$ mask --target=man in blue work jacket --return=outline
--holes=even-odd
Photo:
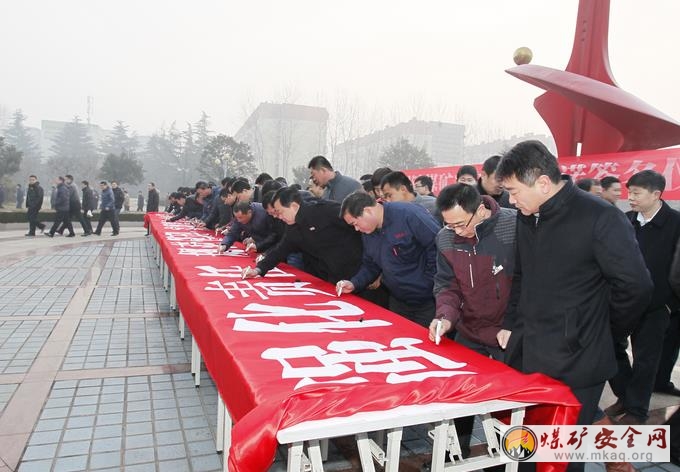
[[[350,280],[342,280],[337,283],[337,290],[346,293],[363,290],[382,273],[382,283],[390,292],[389,309],[427,328],[435,314],[435,303],[433,295],[433,278],[436,271],[436,237],[440,227],[430,213],[421,206],[403,202],[398,202],[378,204],[370,195],[362,192],[355,192],[344,199],[341,208],[341,214],[346,223],[362,233],[363,247],[363,256],[361,268]]]

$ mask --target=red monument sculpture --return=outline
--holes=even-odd
[[[680,123],[642,100],[618,87],[611,73],[608,55],[608,33],[610,0],[580,0],[572,54],[565,71],[537,65],[525,64],[505,70],[510,74],[545,90],[534,102],[535,107],[552,132],[559,156],[577,156],[578,143],[581,143],[581,155],[650,150],[680,144]]]

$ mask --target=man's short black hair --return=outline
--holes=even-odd
[[[561,179],[561,175],[558,163],[556,158],[547,148],[544,144],[536,140],[529,140],[517,144],[505,154],[496,168],[496,179],[500,181],[514,177],[523,184],[529,186],[533,186],[537,179],[542,175],[546,175],[554,184],[558,184]]]
[[[222,197],[227,197],[231,193],[229,188],[227,187],[223,187],[225,188],[220,189],[219,196]]]
[[[285,187],[278,190],[275,194],[272,199],[272,205],[277,201],[279,201],[281,206],[289,208],[293,202],[297,203],[298,205],[302,205],[302,197],[299,191],[288,187]]]
[[[374,188],[376,187],[380,187],[381,185],[382,178],[388,174],[392,172],[392,170],[388,167],[382,167],[384,168],[379,168],[374,171],[371,178],[371,182]]]
[[[263,194],[261,201],[261,203],[264,209],[266,209],[271,206],[273,206],[273,199],[276,193],[276,190],[271,190]]]
[[[84,186],[89,186],[89,182],[87,180],[83,180],[82,182],[81,180],[81,184],[86,185]]]
[[[153,187],[155,187],[155,183],[153,182],[148,183]]]
[[[108,185],[108,182],[106,180],[102,180],[101,182],[100,180],[100,185]]]
[[[365,174],[361,176],[359,180],[362,182],[366,181],[370,181],[371,177],[372,179],[372,174]]]
[[[197,181],[195,185],[195,190],[209,188],[209,184],[205,181]]]
[[[265,183],[266,181],[270,181],[274,179],[273,178],[270,174],[266,173],[263,172],[256,177],[255,181],[255,185],[261,185]]]
[[[319,170],[323,168],[333,171],[333,168],[330,162],[323,156],[317,155],[310,160],[307,167],[309,169]]]
[[[422,176],[418,176],[414,181],[415,183],[419,183],[423,186],[427,187],[430,192],[432,191],[433,185],[433,181],[431,177],[424,175]]]
[[[58,176],[57,178],[59,181],[63,183],[65,180],[63,176]]]
[[[281,182],[274,180],[269,180],[264,183],[261,188],[261,192],[264,196],[265,193],[271,192],[269,191],[274,192],[279,189],[284,187],[284,186]]]
[[[234,214],[239,213],[245,214],[252,210],[252,207],[250,202],[242,201],[236,203],[233,207],[233,212]]]
[[[395,171],[388,174],[383,177],[380,183],[381,188],[385,186],[386,184],[395,189],[398,189],[401,185],[405,186],[410,193],[413,193],[413,186],[411,180],[403,172],[399,171]]]
[[[33,177],[33,178],[37,179],[37,176],[33,174],[29,175],[29,178]]]
[[[488,177],[495,172],[499,163],[501,159],[501,155],[493,155],[485,160],[482,166],[483,171]]]
[[[456,175],[456,179],[458,179],[463,175],[470,175],[476,180],[478,177],[477,169],[474,166],[470,165],[463,165],[458,170]]]
[[[240,178],[235,180],[231,186],[231,189],[232,193],[240,193],[246,190],[250,190],[251,188],[249,182],[245,179]]]
[[[652,170],[644,170],[633,175],[626,184],[627,189],[634,186],[646,189],[650,192],[659,191],[662,193],[665,189],[666,181],[665,177],[661,174]]]
[[[66,174],[64,177],[67,179],[71,180],[71,181],[73,180],[73,176],[70,174]]]
[[[620,180],[616,177],[612,176],[609,176],[602,178],[600,182],[603,189],[603,190],[607,190],[615,183],[620,183]]]
[[[440,192],[436,201],[437,207],[440,212],[449,210],[455,206],[459,206],[467,213],[474,213],[478,208],[482,201],[481,196],[475,186],[457,183],[444,187]]]
[[[590,178],[583,178],[575,181],[575,185],[581,189],[589,193],[593,186],[601,185],[599,180]]]
[[[280,177],[276,177],[274,180],[280,183],[284,186],[288,186],[287,179],[286,181],[285,177],[279,176]]]
[[[355,191],[346,197],[341,204],[340,216],[342,219],[346,213],[355,218],[360,217],[366,207],[372,207],[378,204],[373,197],[362,191]]]

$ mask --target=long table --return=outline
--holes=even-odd
[[[192,334],[192,371],[199,380],[201,358],[215,383],[220,397],[218,416],[218,449],[225,449],[225,466],[234,471],[264,471],[272,464],[278,442],[289,445],[288,470],[322,470],[323,439],[355,434],[364,470],[373,470],[373,458],[387,469],[397,471],[402,427],[417,424],[434,423],[433,471],[444,470],[445,449],[453,456],[460,453],[455,436],[454,418],[481,413],[490,453],[481,464],[459,460],[445,470],[470,470],[499,462],[496,435],[501,422],[490,413],[510,410],[508,417],[514,424],[573,424],[580,406],[567,386],[540,374],[525,375],[446,339],[438,346],[428,340],[426,330],[402,317],[353,295],[336,296],[333,285],[283,264],[263,277],[241,281],[242,268],[253,264],[253,258],[237,246],[223,255],[216,255],[219,237],[183,222],[166,223],[164,214],[147,214],[146,222],[153,238],[165,288],[170,292],[171,304],[180,312],[180,332],[185,322]],[[387,445],[384,451],[384,436],[368,437],[370,431],[386,431]],[[309,443],[308,453],[303,454],[303,442]]]

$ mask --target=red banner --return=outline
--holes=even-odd
[[[477,354],[449,340],[443,340],[439,346],[428,340],[426,329],[353,295],[336,296],[332,285],[285,265],[255,279],[241,280],[242,268],[253,264],[253,258],[236,246],[222,256],[215,253],[219,240],[210,232],[194,229],[183,222],[167,223],[162,214],[151,214],[147,219],[175,281],[178,305],[200,349],[207,367],[234,422],[228,468],[233,471],[264,471],[269,468],[275,455],[277,431],[308,420],[351,415],[361,411],[383,411],[402,405],[442,402],[472,403],[497,399],[539,404],[527,410],[527,424],[573,424],[578,414],[578,403],[566,386],[541,374],[524,375],[500,363]]]
[[[607,176],[613,176],[619,178],[623,184],[623,191],[622,198],[626,198],[626,191],[625,184],[632,175],[643,170],[651,169],[661,173],[666,178],[666,189],[662,197],[667,200],[680,200],[680,148],[668,149],[582,156],[583,157],[562,157],[558,159],[562,172],[571,175],[574,179],[589,178],[601,179]],[[433,192],[437,193],[441,188],[456,182],[456,174],[460,166],[443,167],[409,170],[404,171],[412,180],[422,175],[430,176],[433,180],[434,185]],[[476,163],[475,167],[480,170],[482,165]]]

